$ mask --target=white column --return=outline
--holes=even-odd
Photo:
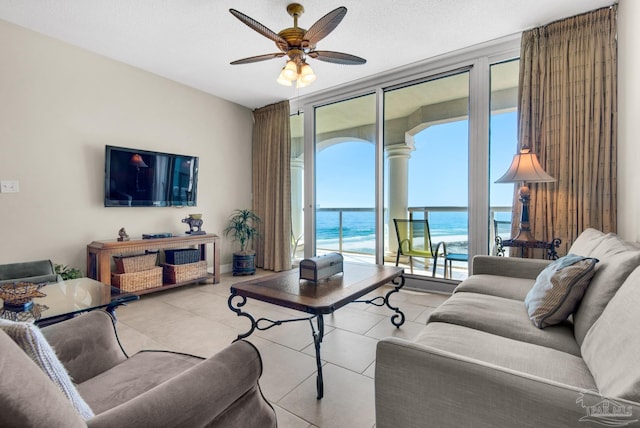
[[[393,220],[395,218],[408,218],[408,161],[411,155],[410,152],[415,150],[412,137],[407,136],[407,143],[402,143],[384,146],[387,155],[389,168],[389,183],[388,190],[389,196],[388,200],[389,206],[389,222],[388,226],[389,234],[389,252],[395,253],[398,245]]]

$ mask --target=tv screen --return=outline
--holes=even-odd
[[[141,150],[106,145],[105,153],[105,194],[104,203],[105,207],[122,206],[196,206],[197,196],[198,157]]]

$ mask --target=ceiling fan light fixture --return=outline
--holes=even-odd
[[[281,76],[285,79],[289,80],[290,81],[294,81],[297,79],[298,75],[298,69],[297,65],[294,61],[290,60],[286,62],[286,64],[281,73]]]
[[[299,81],[300,80],[307,85],[315,81],[316,80],[316,76],[313,71],[309,65],[305,63],[301,68],[300,71]]]
[[[277,82],[283,86],[290,86],[292,85],[291,80],[288,80],[287,81],[281,72],[276,81]],[[284,71],[284,68],[283,69]]]
[[[292,86],[292,81],[284,77],[284,66],[283,69],[281,73],[279,75],[277,79],[277,83],[284,86]]]
[[[311,68],[306,62],[307,58],[315,59],[326,62],[346,65],[365,64],[367,60],[350,54],[333,51],[316,50],[316,44],[333,31],[343,19],[347,12],[347,8],[343,6],[337,8],[328,13],[318,20],[307,30],[298,26],[298,20],[304,11],[303,6],[297,3],[292,3],[287,6],[287,11],[294,20],[293,27],[286,28],[277,33],[273,31],[254,19],[234,9],[229,9],[230,13],[250,28],[274,42],[279,50],[279,52],[254,56],[230,62],[232,65],[252,63],[287,56],[287,61],[276,81],[285,86],[291,86],[295,80],[297,88],[305,87],[316,80],[316,76]]]

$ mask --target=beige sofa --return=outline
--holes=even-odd
[[[181,427],[187,428],[206,427],[277,427],[275,411],[263,396],[258,383],[263,368],[258,350],[250,342],[238,341],[208,359],[178,353],[161,351],[143,351],[129,357],[123,351],[117,339],[111,317],[104,311],[94,311],[39,330],[25,324],[3,321],[0,330],[0,368],[2,375],[0,390],[0,427],[26,428],[31,427],[61,428],[80,427],[134,427],[138,428]],[[52,347],[57,358],[51,358]]]
[[[450,298],[431,314],[427,324],[414,341],[387,338],[379,342],[377,349],[375,389],[377,428],[402,427],[541,427],[638,426],[640,417],[640,337],[640,251],[637,245],[625,242],[615,235],[589,229],[581,233],[568,253],[597,258],[596,271],[576,310],[568,320],[542,329],[535,327],[529,318],[524,301],[537,276],[550,263],[542,260],[480,256],[473,259],[471,276],[460,284]]]

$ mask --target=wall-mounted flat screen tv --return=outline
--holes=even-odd
[[[107,145],[105,149],[105,192],[104,203],[105,207],[124,206],[131,206],[135,207],[146,206],[162,207],[171,206],[196,206],[197,196],[198,164],[198,157],[111,146]]]

